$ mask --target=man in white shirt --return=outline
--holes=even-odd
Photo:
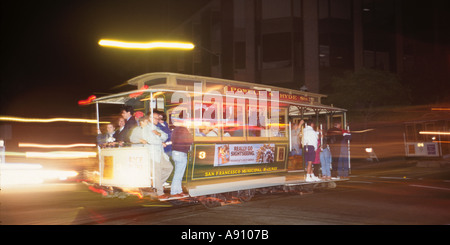
[[[304,156],[305,160],[307,163],[307,172],[306,181],[309,182],[313,181],[317,181],[321,180],[318,177],[314,176],[312,168],[312,164],[315,160],[316,154],[316,150],[318,150],[318,135],[319,133],[314,130],[315,124],[312,120],[310,120],[305,123],[305,127],[303,130],[303,134],[302,143],[304,147]]]
[[[154,187],[156,188],[157,192],[158,199],[163,200],[169,198],[164,193],[163,183],[168,179],[173,170],[173,166],[168,157],[164,152],[163,146],[163,142],[167,139],[168,135],[159,128],[154,125],[158,123],[158,120],[155,118],[153,120],[154,124],[149,123],[150,119],[147,117],[143,117],[139,119],[140,127],[136,127],[133,131],[130,137],[131,142],[135,144],[142,144],[148,147],[150,151],[151,162],[155,165],[155,176]],[[153,115],[156,117],[158,115]]]

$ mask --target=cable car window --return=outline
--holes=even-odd
[[[438,129],[436,128],[434,123],[433,122],[431,123],[426,123],[425,126],[426,131],[432,131],[430,132],[439,131],[435,129]],[[432,141],[436,140],[436,135],[431,135],[427,134],[429,135],[425,135],[426,141]]]
[[[191,80],[181,79],[177,79],[177,85],[188,86],[194,86],[195,83],[201,83],[201,81]]]
[[[416,136],[418,141],[423,141],[423,135],[419,133],[422,131],[423,131],[423,125],[421,124],[416,124]]]
[[[194,101],[194,117],[195,133],[195,137],[200,137],[204,140],[217,140],[217,137],[221,137],[222,133],[221,116],[221,110],[223,102],[221,94],[216,91],[212,91],[207,94],[205,94],[202,101]]]
[[[433,123],[427,123],[425,126],[427,131],[435,131],[436,127],[435,129],[435,124]]]
[[[166,84],[166,78],[164,77],[162,78],[158,78],[146,81],[145,82],[144,84],[147,85],[151,86],[163,84]]]
[[[196,115],[201,115],[202,120],[198,121],[199,120],[195,120],[194,124],[195,126],[195,136],[200,137],[219,137],[221,134],[220,130],[221,128],[218,122],[219,121],[217,117],[219,113],[216,113],[217,109],[212,105],[208,105],[210,106],[206,106],[201,109],[196,109],[194,113]]]
[[[226,140],[225,136],[226,137],[245,137],[245,104],[237,104],[231,103],[233,104],[224,104],[223,111],[223,132],[224,140]]]
[[[287,109],[285,108],[279,108],[277,112],[278,113],[278,117],[277,118],[275,114],[273,115],[272,116],[272,111],[273,109],[270,110],[271,114],[270,121],[270,137],[281,137],[285,138],[288,136],[287,127],[288,123],[287,122]]]
[[[206,91],[219,91],[223,89],[224,85],[221,83],[207,81],[206,83],[205,81],[205,87]]]
[[[189,94],[179,93],[171,95],[170,108],[168,112],[169,125],[183,125],[188,128],[192,129],[194,125],[192,119],[192,110],[191,105],[192,107],[191,99]]]
[[[139,99],[141,103],[142,102],[146,102],[145,105],[145,111],[149,113],[150,109],[155,109],[160,111],[164,111],[165,109],[165,99],[164,95],[160,92],[158,92],[153,94],[153,101],[151,101],[149,92],[144,94],[147,96],[141,96],[143,97]]]
[[[414,142],[415,140],[415,136],[414,129],[413,125],[406,125],[406,140],[409,142]]]
[[[268,128],[267,111],[267,107],[251,105],[249,105],[248,108],[248,136],[251,137],[268,137]]]

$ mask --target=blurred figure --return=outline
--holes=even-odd
[[[349,160],[348,143],[350,139],[351,141],[351,133],[346,130],[342,130],[343,136],[340,147],[340,155],[338,165],[338,174],[339,178],[348,178],[349,176]]]
[[[329,145],[328,142],[328,137],[326,136],[327,137],[323,137],[323,142],[322,149],[320,155],[320,160],[322,172],[322,179],[327,180],[331,180],[331,172],[330,170],[331,166],[332,158]]]
[[[186,127],[178,126],[173,130],[172,135],[172,158],[175,163],[175,170],[174,175],[172,180],[171,191],[171,195],[175,197],[186,197],[187,195],[183,193],[182,185],[182,181],[184,173],[186,168],[187,162],[187,155],[190,150],[191,146],[193,142],[193,138],[191,134]]]
[[[302,155],[301,143],[300,140],[302,136],[301,134],[302,128],[303,123],[304,125],[304,121],[302,120],[299,122],[294,123],[294,125],[292,129],[292,145],[294,150],[291,153],[291,155]]]
[[[341,143],[343,139],[343,135],[341,127],[341,123],[337,122],[335,122],[334,124],[333,122],[333,127],[328,130],[327,133],[328,139],[328,143],[330,147],[330,151],[332,158],[332,166],[331,177],[336,178],[338,177],[338,163],[340,156],[341,147]]]
[[[337,178],[347,178],[349,170],[348,153],[348,146],[347,142],[351,139],[351,134],[341,128],[341,123],[333,123],[334,127],[329,129],[327,133],[329,137],[328,140],[332,157],[332,177]]]
[[[114,146],[114,144],[116,140],[114,136],[115,132],[115,128],[113,124],[111,123],[110,123],[106,125],[106,133],[104,134],[101,133],[100,128],[98,131],[97,140],[97,144],[102,147]]]

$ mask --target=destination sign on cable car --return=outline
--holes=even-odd
[[[280,101],[297,102],[305,102],[309,103],[311,102],[311,98],[310,97],[296,94],[291,94],[280,92],[279,93],[279,99]],[[256,90],[247,88],[243,88],[232,86],[226,86],[224,91],[228,91],[237,92],[241,91],[245,94],[249,92],[254,92],[255,94],[259,94],[259,91],[264,91],[262,90]],[[271,97],[271,93],[269,90],[268,95],[269,99]]]

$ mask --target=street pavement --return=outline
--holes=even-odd
[[[123,199],[115,198],[106,198],[97,193],[91,192],[83,183],[55,183],[11,189],[3,189],[0,193],[0,222],[4,225],[72,225],[85,224],[130,225],[446,225],[450,224],[450,168],[446,166],[440,167],[419,168],[415,162],[396,161],[392,162],[355,164],[349,180],[338,182],[336,189],[318,188],[313,191],[281,192],[266,194],[256,194],[251,201],[224,205],[213,208],[207,208],[200,204],[179,201],[169,202],[154,201],[148,198],[140,199],[134,196]]]

